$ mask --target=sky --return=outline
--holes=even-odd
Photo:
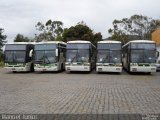
[[[101,32],[104,38],[111,36],[108,33],[108,29],[112,27],[112,23],[114,19],[118,19],[127,18],[135,14],[145,15],[154,19],[160,19],[160,4],[159,0],[1,0],[0,3],[0,28],[2,28],[6,31],[3,33],[7,35],[7,39],[9,42],[13,41],[14,37],[19,33],[24,35],[25,36],[30,37],[34,37],[37,31],[36,32],[35,26],[38,21],[45,23],[48,19],[62,21],[64,25],[64,28],[68,28],[77,24],[78,22],[83,21],[95,32]]]

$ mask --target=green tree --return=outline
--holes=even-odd
[[[38,32],[40,33],[35,35],[35,40],[38,41],[46,40],[47,41],[62,40],[63,27],[63,23],[60,21],[56,21],[48,20],[44,25],[42,22],[38,22],[35,27],[36,27],[36,30],[40,31]]]
[[[97,44],[98,41],[102,41],[102,36],[100,32],[99,33],[95,33],[94,36],[94,40],[92,41],[94,45],[98,45]]]
[[[17,34],[14,40],[14,42],[29,42],[31,40],[27,37],[25,37],[21,34]]]
[[[6,39],[7,36],[3,34],[4,30],[5,29],[0,28],[0,51],[1,51],[3,46],[5,45],[3,44],[7,42]]]
[[[96,33],[94,34],[92,30],[82,21],[83,22],[79,22],[77,25],[73,26],[69,27],[71,28],[65,28],[62,36],[64,41],[66,42],[72,40],[86,40],[91,42],[96,45],[96,42],[102,40],[102,36],[101,33]]]
[[[113,39],[122,41],[122,43],[125,43],[129,41],[129,40],[136,39],[151,39],[151,34],[157,27],[158,26],[160,25],[160,21],[159,20],[155,20],[146,16],[140,15],[134,15],[129,18],[124,18],[121,20],[114,20],[112,24],[113,24],[113,28],[111,28],[107,31],[111,34],[111,38]]]
[[[0,66],[1,66],[3,62],[2,63],[3,59],[3,55],[2,48],[7,41],[6,42],[6,38],[7,36],[3,34],[4,30],[5,29],[0,28]]]

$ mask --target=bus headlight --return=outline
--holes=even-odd
[[[35,64],[35,67],[41,66],[39,64]]]
[[[156,64],[152,64],[149,66],[156,67]]]
[[[5,63],[5,66],[8,66],[8,63]]]
[[[101,63],[96,63],[97,66],[103,66],[103,64]]]
[[[156,70],[156,68],[151,68],[151,70]]]
[[[66,62],[65,65],[70,65],[70,63]]]
[[[90,63],[84,63],[84,66],[90,66]]]
[[[122,64],[116,64],[117,67],[122,67]]]
[[[24,67],[24,64],[20,64],[20,63],[15,66],[19,67]]]
[[[129,65],[133,66],[137,66],[137,63],[132,63]]]

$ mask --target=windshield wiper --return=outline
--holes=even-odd
[[[48,57],[47,54],[45,57],[48,62],[45,63],[51,63],[51,62]],[[56,56],[52,57],[54,58],[54,62],[56,62],[56,58],[55,60]]]
[[[35,60],[35,63],[44,63],[44,60]]]
[[[111,60],[112,58],[113,63],[116,63],[114,60],[113,56],[110,55]]]
[[[148,57],[145,53],[144,56],[144,62],[148,62],[151,63],[151,59],[153,58],[149,59],[149,55]]]
[[[44,54],[41,59],[36,59],[35,62],[38,63],[44,63]]]
[[[72,58],[71,63],[73,62],[77,55],[77,54]]]
[[[108,58],[108,54],[106,54],[105,59],[104,57],[103,63],[105,63],[105,62]]]

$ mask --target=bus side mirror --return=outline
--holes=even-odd
[[[56,49],[56,50],[55,53],[56,51],[56,56],[58,56],[58,49]]]
[[[29,55],[29,57],[32,57],[33,55],[33,50],[34,49],[30,50]]]
[[[158,59],[159,55],[159,52],[157,50],[156,52],[156,56]]]

